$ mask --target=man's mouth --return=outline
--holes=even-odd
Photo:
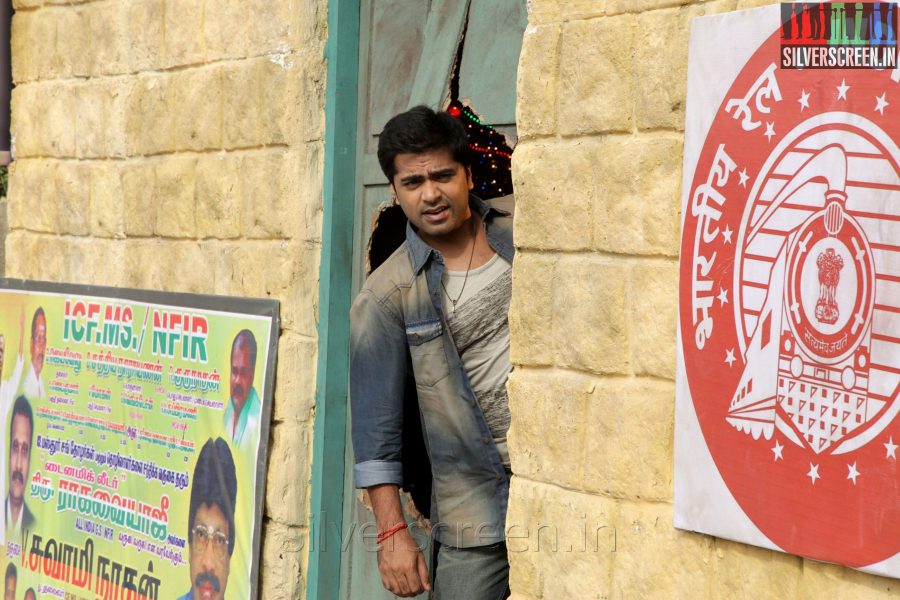
[[[24,476],[18,471],[14,471],[11,475],[11,481],[12,481],[24,484]]]
[[[442,218],[448,210],[449,208],[446,204],[441,206],[432,208],[426,210],[422,212],[423,215],[426,220],[436,220]]]
[[[220,583],[218,577],[210,573],[200,573],[195,579],[195,584],[198,589],[201,598],[212,598],[220,589]]]

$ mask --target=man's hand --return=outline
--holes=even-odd
[[[400,597],[411,597],[431,589],[428,572],[422,552],[407,529],[403,529],[383,540],[378,552],[378,565],[383,585],[387,590]],[[376,522],[379,532],[386,531],[404,521],[399,495],[399,486],[389,484],[368,487],[368,492],[376,518]]]
[[[428,572],[423,554],[408,531],[404,529],[391,536],[382,543],[378,553],[378,565],[383,585],[387,590],[400,597],[412,597],[431,589]]]

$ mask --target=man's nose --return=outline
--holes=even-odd
[[[426,201],[435,201],[441,197],[441,192],[437,184],[429,179],[423,184],[422,188],[422,199]]]

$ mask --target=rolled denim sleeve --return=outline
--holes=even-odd
[[[350,315],[350,389],[352,436],[355,457],[354,476],[356,487],[361,488],[382,484],[402,484],[402,441],[404,385],[406,370],[406,334],[402,320],[388,311],[369,290],[364,289],[353,303]]]

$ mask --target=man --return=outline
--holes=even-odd
[[[245,447],[253,442],[259,429],[260,399],[253,385],[256,365],[257,347],[255,338],[251,331],[245,329],[239,332],[233,340],[231,353],[230,400],[225,413],[225,430],[234,445]]]
[[[33,526],[35,518],[25,502],[25,491],[29,479],[30,457],[33,435],[33,415],[31,407],[26,397],[20,395],[13,404],[10,426],[8,493],[5,508],[5,524],[7,539],[19,539],[25,531]]]
[[[10,562],[6,570],[4,590],[4,600],[15,600],[15,596],[17,583],[17,570],[14,563]]]
[[[31,326],[31,366],[26,377],[24,388],[25,396],[33,401],[46,399],[46,390],[41,379],[41,374],[46,348],[46,334],[47,330],[45,312],[40,306],[34,313]]]
[[[20,312],[19,345],[17,359],[12,373],[8,379],[0,381],[0,422],[5,424],[10,410],[13,405],[16,390],[18,389],[24,367],[24,361],[22,353],[24,334],[24,312]],[[5,337],[0,333],[0,375],[2,375],[5,357]],[[6,541],[5,518],[0,523],[0,543]],[[0,443],[0,464],[5,464],[5,446]],[[6,489],[0,488],[0,497],[5,497]]]
[[[23,597],[23,600],[36,600],[36,593],[34,589],[32,588],[28,588],[25,593]]]
[[[406,242],[369,277],[351,309],[350,379],[356,486],[368,489],[380,535],[378,563],[383,585],[394,594],[408,598],[432,587],[424,557],[405,527],[398,491],[402,479],[403,394],[407,364],[411,365],[416,384],[420,413],[433,472],[433,535],[440,544],[433,584],[439,599],[500,599],[507,593],[508,573],[504,531],[510,472],[506,440],[509,416],[505,386],[510,369],[508,320],[513,254],[511,196],[487,204],[472,195],[469,145],[463,126],[448,114],[418,106],[389,120],[379,139],[378,158],[397,202],[408,219]]]
[[[209,438],[201,450],[193,473],[188,520],[189,564],[191,589],[178,600],[220,600],[224,599],[230,567],[230,561],[235,545],[235,526],[234,519],[237,488],[235,465],[228,444],[221,438]]]

